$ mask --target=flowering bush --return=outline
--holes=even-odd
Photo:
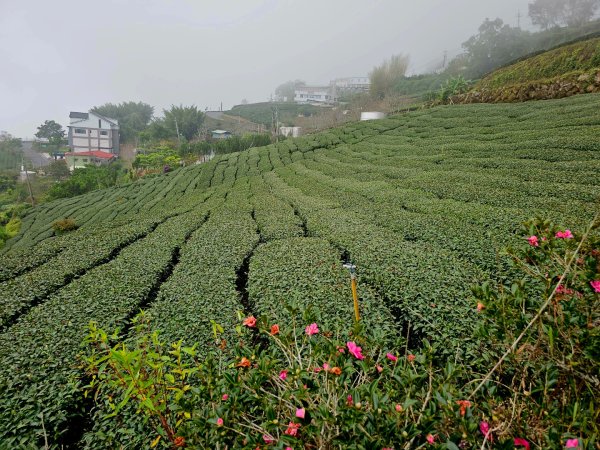
[[[480,362],[441,361],[439,345],[423,341],[421,349],[409,349],[403,340],[383,349],[380,340],[356,324],[344,335],[335,336],[313,319],[310,311],[291,311],[291,317],[302,317],[302,322],[272,323],[265,317],[246,317],[237,328],[239,343],[229,347],[219,338],[219,327],[215,327],[215,345],[199,354],[195,347],[184,347],[181,341],[169,346],[162,342],[143,313],[135,319],[133,336],[125,344],[91,324],[87,343],[93,350],[85,360],[90,381],[86,390],[95,393],[104,420],[126,421],[139,420],[139,415],[126,415],[132,404],[147,420],[142,446],[169,448],[249,448],[254,449],[349,448],[398,449],[423,448],[528,448],[535,444],[543,448],[594,448],[598,434],[598,409],[595,403],[598,381],[598,291],[600,259],[598,234],[582,236],[568,230],[559,230],[548,222],[530,222],[522,249],[510,253],[525,275],[525,280],[496,288],[486,285],[474,289],[482,322],[478,335],[482,340]]]

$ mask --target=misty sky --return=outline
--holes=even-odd
[[[224,110],[246,99],[250,102],[266,101],[282,81],[299,78],[311,84],[327,83],[337,77],[367,75],[372,68],[394,53],[410,54],[412,72],[422,72],[441,60],[445,49],[453,56],[460,51],[461,43],[476,32],[485,17],[501,19],[516,26],[518,10],[523,16],[521,26],[531,27],[526,15],[528,0],[124,0],[0,0],[0,129],[19,137],[31,137],[44,120],[51,119],[67,126],[69,111],[84,111],[106,102],[143,101],[154,106],[156,115],[172,104],[196,105],[200,108],[218,109],[222,101]]]

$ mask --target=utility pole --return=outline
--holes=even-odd
[[[442,69],[445,69],[446,67],[448,52],[447,50],[444,51],[443,60],[443,64]]]
[[[517,28],[520,28],[520,24],[521,16],[520,9],[518,10],[517,19],[518,19]]]
[[[23,156],[22,158],[22,164],[21,166],[25,173],[26,182],[27,184],[30,197],[31,205],[34,206],[34,200],[32,192],[32,190],[30,182],[28,175],[28,171],[26,165],[25,167]]]
[[[176,131],[179,144],[179,146],[181,146],[181,142],[179,130],[178,125],[177,119],[175,114],[173,114],[174,119],[176,127]]]

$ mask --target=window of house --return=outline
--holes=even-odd
[[[86,130],[84,129],[79,128],[75,128],[74,132],[77,134],[86,134]]]
[[[108,131],[100,131],[100,134],[103,135],[108,135]]]
[[[83,163],[87,163],[88,162],[88,158],[83,158],[82,161]]]

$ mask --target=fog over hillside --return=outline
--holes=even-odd
[[[474,33],[485,18],[500,18],[514,27],[520,18],[522,28],[531,26],[527,13],[528,0],[422,0],[378,0],[367,2],[356,0],[301,1],[281,0],[182,1],[144,0],[95,2],[15,0],[3,0],[0,4],[0,57],[3,69],[0,73],[0,129],[21,137],[33,136],[39,124],[50,117],[66,125],[68,111],[84,111],[99,104],[130,100],[147,102],[159,110],[172,104],[195,104],[203,109],[229,108],[244,98],[251,102],[267,100],[278,84],[286,80],[299,78],[311,83],[326,83],[337,77],[366,75],[373,67],[391,54],[410,54],[410,73],[422,72],[442,61],[445,50],[451,58],[460,51],[461,43]]]

